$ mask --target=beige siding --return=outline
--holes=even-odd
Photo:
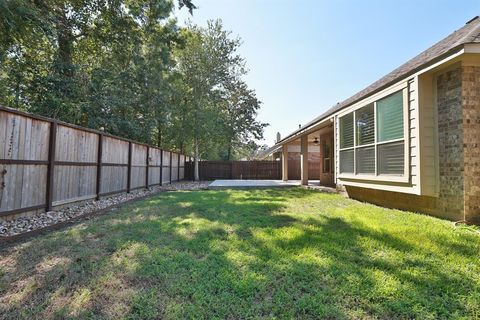
[[[419,117],[421,120],[421,125],[419,129],[420,138],[421,180],[421,194],[425,195],[434,196],[438,196],[438,162],[437,127],[437,118],[436,105],[434,101],[434,88],[437,86],[433,86],[434,78],[431,73],[427,73],[418,77],[419,99],[420,108],[419,109]]]
[[[419,124],[418,109],[418,97],[417,81],[414,79],[409,79],[407,88],[408,96],[408,105],[409,123],[408,121],[409,142],[410,160],[409,158],[410,172],[410,176],[411,188],[416,191],[412,193],[418,193],[419,190],[420,180],[418,149],[419,144],[418,133]]]

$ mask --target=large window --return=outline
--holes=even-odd
[[[399,91],[384,98],[362,107],[341,117],[339,121],[340,149],[339,153],[340,169],[340,175],[403,176],[405,171],[405,143],[403,91]]]

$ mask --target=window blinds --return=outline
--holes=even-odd
[[[386,141],[403,138],[404,134],[403,104],[403,92],[401,91],[378,101],[377,104],[377,130],[378,142]]]

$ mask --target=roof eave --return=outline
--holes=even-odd
[[[282,145],[291,141],[293,136],[302,135],[303,131],[310,131],[309,129],[319,124],[338,112],[349,107],[350,106],[375,94],[391,86],[396,83],[413,75],[419,73],[423,73],[422,69],[428,69],[423,72],[425,72],[429,70],[439,62],[451,56],[456,56],[462,53],[466,45],[470,45],[470,43],[465,43],[457,46],[453,48],[441,55],[431,60],[430,61],[415,68],[400,77],[395,79],[376,89],[366,95],[359,98],[344,106],[340,109],[336,110],[332,112],[326,112],[319,116],[300,128],[294,131],[276,143],[274,146],[278,145]]]

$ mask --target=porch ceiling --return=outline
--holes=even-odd
[[[308,144],[311,145],[315,145],[314,142],[316,137],[319,141],[320,140],[320,136],[329,133],[333,131],[333,124],[330,125],[322,128],[312,132],[306,132],[305,134],[301,134],[294,139],[289,142],[288,141],[288,145],[300,145],[301,140],[301,136],[302,137],[306,135],[308,138]]]

